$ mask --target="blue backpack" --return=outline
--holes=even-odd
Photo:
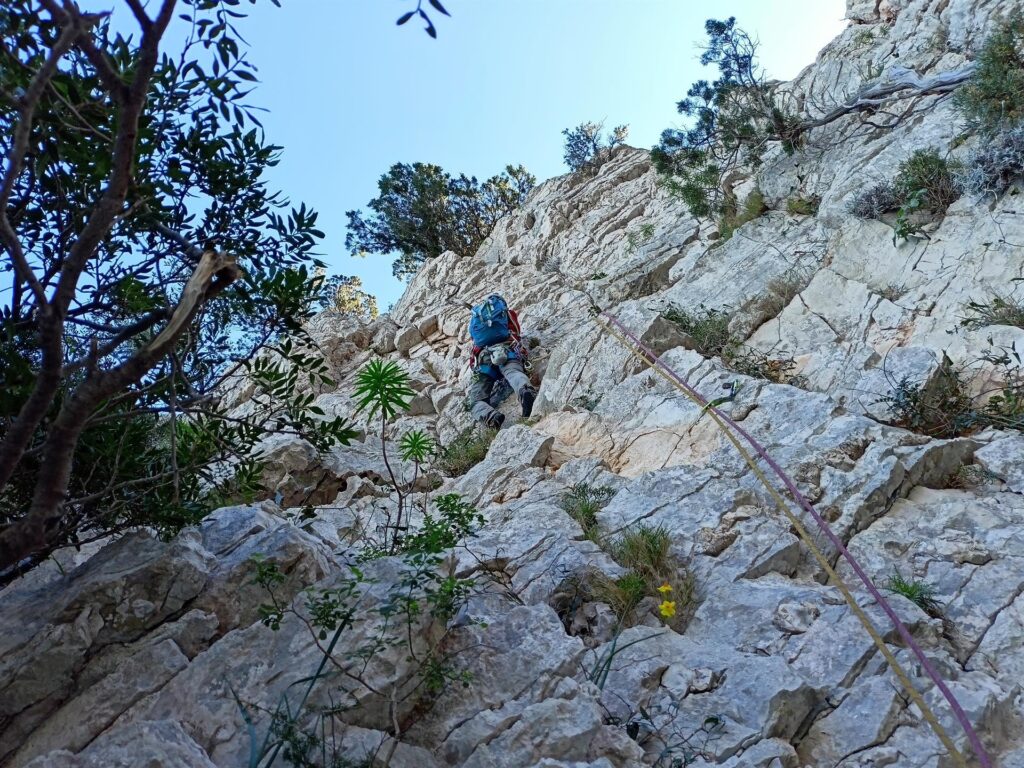
[[[473,307],[469,330],[472,340],[477,347],[484,348],[507,340],[510,336],[510,321],[507,302],[499,295],[493,293],[484,303]]]

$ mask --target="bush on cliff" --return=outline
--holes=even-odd
[[[1013,126],[1024,120],[1024,15],[1018,11],[1008,18],[985,42],[977,57],[977,68],[969,83],[957,90],[953,98],[954,105],[971,127],[985,134],[993,134]]]
[[[563,159],[571,172],[589,176],[594,175],[602,163],[610,156],[613,149],[624,143],[628,133],[628,125],[617,125],[606,138],[603,133],[604,123],[585,122],[572,129],[565,129],[561,132],[565,138]]]
[[[377,254],[395,257],[392,270],[397,278],[409,279],[424,262],[451,250],[463,257],[472,257],[499,220],[522,204],[537,181],[523,166],[506,166],[505,170],[481,183],[475,177],[453,176],[437,165],[422,163],[396,163],[378,181],[379,195],[367,203],[368,213],[355,210],[347,212],[348,227],[346,246],[354,255]]]
[[[302,331],[302,322],[315,312],[323,296],[314,250],[321,237],[315,212],[270,188],[263,172],[278,161],[280,148],[268,142],[246,97],[256,76],[230,18],[242,15],[215,2],[136,3],[131,37],[116,33],[105,14],[86,14],[75,5],[11,0],[0,5],[0,232],[8,284],[0,311],[0,583],[39,561],[58,547],[90,541],[131,526],[148,525],[169,533],[228,500],[247,497],[258,485],[260,465],[251,452],[272,431],[297,435],[322,448],[353,436],[343,419],[320,419],[308,388],[330,383],[325,364]],[[220,402],[225,383],[245,374],[251,387],[247,412],[228,415]]]

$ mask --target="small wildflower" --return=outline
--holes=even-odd
[[[673,601],[664,600],[659,607],[659,611],[662,617],[667,618],[671,618],[675,615],[676,609],[676,603]]]
[[[672,587],[667,583],[665,583],[657,588],[657,591],[664,595],[672,591]]]

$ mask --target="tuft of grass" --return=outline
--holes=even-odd
[[[987,135],[985,142],[971,153],[960,167],[957,177],[960,184],[970,194],[985,198],[998,198],[1009,190],[1012,185],[1024,177],[1024,124],[1019,124],[1006,129]]]
[[[801,386],[805,383],[803,378],[790,374],[797,364],[790,358],[770,358],[766,355],[743,346],[742,341],[732,335],[729,329],[730,316],[723,311],[705,308],[702,304],[699,313],[693,314],[674,306],[661,315],[675,324],[692,339],[696,350],[706,357],[719,356],[725,365],[740,374],[774,382]],[[799,276],[794,272],[769,283],[770,293],[758,301],[765,302],[765,311],[778,314],[801,289],[805,277]]]
[[[816,196],[807,197],[797,196],[788,199],[786,203],[786,209],[788,213],[792,215],[811,216],[816,215],[818,211],[820,203],[820,197]]]
[[[761,216],[768,210],[763,193],[756,187],[748,196],[740,208],[733,202],[732,206],[726,208],[718,222],[720,238],[719,242],[724,242],[731,238],[735,231],[744,224]]]
[[[761,314],[769,318],[778,316],[785,308],[808,284],[812,276],[812,271],[793,267],[782,275],[769,281],[767,284],[765,293],[753,301],[751,307],[755,313]]]
[[[861,219],[877,219],[884,213],[898,209],[901,204],[901,200],[893,184],[888,181],[882,181],[868,188],[853,198],[849,207],[849,212]]]
[[[580,525],[588,539],[597,541],[599,537],[599,528],[596,514],[614,497],[614,489],[607,487],[597,487],[584,483],[577,483],[562,495],[560,505],[563,510]]]
[[[1005,126],[1020,122],[1024,117],[1024,15],[1018,11],[1009,17],[985,42],[976,58],[976,69],[972,79],[954,93],[953,104],[971,126],[983,133],[993,133]]]
[[[692,574],[670,554],[671,536],[665,527],[639,524],[625,532],[609,546],[611,556],[644,586],[642,597],[652,597],[660,601],[671,601],[674,605],[674,613],[668,623],[676,629],[681,629],[688,621],[695,605],[695,584]],[[637,585],[634,580],[629,584]]]
[[[899,284],[891,281],[888,285],[879,290],[878,294],[882,297],[894,303],[907,293],[907,289],[905,284]]]
[[[907,160],[900,164],[894,185],[898,194],[904,204],[917,194],[920,199],[920,205],[937,214],[944,214],[948,207],[961,196],[962,190],[955,177],[956,168],[951,166],[935,149],[916,150]]]
[[[979,302],[971,301],[965,306],[970,315],[962,320],[960,326],[971,329],[977,329],[995,325],[1013,326],[1024,329],[1024,301],[1014,298],[994,295],[990,302]]]
[[[444,473],[453,477],[460,476],[484,459],[497,432],[493,430],[473,426],[464,430],[449,444],[441,448],[436,465]]]
[[[858,48],[866,46],[872,43],[874,39],[874,30],[868,26],[859,30],[854,37],[853,42],[854,46]]]
[[[690,313],[678,307],[672,307],[663,313],[664,318],[676,324],[679,328],[693,339],[697,351],[706,357],[719,356],[732,340],[729,330],[729,315],[725,312],[700,305],[698,313]]]
[[[627,622],[631,615],[648,594],[648,586],[643,577],[636,573],[630,572],[616,579],[612,579],[602,574],[596,574],[592,583],[593,597],[599,601],[607,603],[621,623]]]
[[[915,604],[931,616],[938,618],[942,613],[942,605],[934,598],[934,588],[923,582],[905,579],[897,570],[887,581],[886,590],[903,596]]]
[[[663,621],[678,631],[682,630],[691,617],[696,603],[695,581],[689,570],[670,554],[671,537],[665,528],[640,524],[628,530],[613,541],[598,535],[596,516],[597,509],[592,505],[594,493],[591,487],[579,484],[563,497],[563,508],[588,531],[588,536],[626,570],[626,574],[614,579],[596,570],[591,570],[580,586],[587,599],[594,599],[610,605],[618,620],[618,631],[634,622],[637,609],[649,599],[647,606],[656,605]],[[603,499],[608,489],[597,489]]]
[[[658,581],[666,575],[672,567],[669,554],[671,538],[667,530],[661,526],[654,527],[640,524],[624,533],[613,545],[612,555],[620,564],[641,574],[651,582]]]
[[[952,489],[972,489],[986,484],[996,478],[995,475],[977,464],[960,465],[953,475],[948,478],[946,482],[946,487]]]

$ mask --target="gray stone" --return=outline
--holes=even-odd
[[[413,347],[422,342],[423,338],[419,330],[415,327],[407,327],[399,330],[394,339],[394,346],[399,354],[406,355]]]
[[[1014,435],[996,439],[978,450],[975,454],[975,461],[985,469],[1005,482],[1008,488],[1014,492],[1024,494],[1024,437]]]
[[[125,658],[120,653],[116,663],[108,664],[108,673],[49,717],[43,726],[36,730],[14,756],[14,762],[26,762],[46,752],[49,745],[57,743],[75,752],[87,746],[125,711],[142,698],[158,690],[188,665],[188,660],[173,641],[168,639]]]
[[[851,689],[841,704],[832,712],[814,724],[800,747],[800,753],[804,762],[814,765],[835,764],[848,755],[877,745],[885,741],[896,727],[902,704],[901,693],[890,680],[882,677],[873,677]]]
[[[208,756],[187,734],[180,724],[172,720],[159,721],[144,721],[132,723],[103,734],[77,756],[65,750],[56,751],[36,759],[29,763],[25,768],[186,768],[216,768],[216,764],[210,760]]]

